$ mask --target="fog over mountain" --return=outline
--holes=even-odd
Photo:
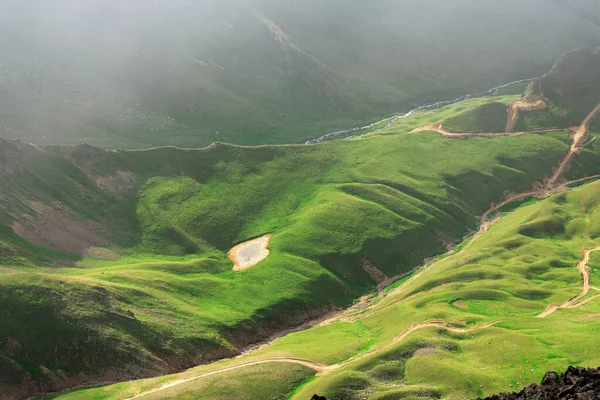
[[[433,0],[318,1],[314,0],[180,0],[89,0],[1,0],[0,5],[0,135],[44,144],[85,142],[106,147],[145,147],[158,145],[205,146],[216,140],[243,144],[298,143],[335,129],[347,128],[410,109],[427,102],[441,100],[543,73],[551,66],[557,56],[578,46],[597,46],[600,31],[565,9],[547,1]]]

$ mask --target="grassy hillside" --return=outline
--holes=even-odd
[[[365,137],[389,135],[395,135],[399,133],[409,133],[418,128],[442,122],[443,126],[447,128],[449,123],[454,125],[452,130],[467,132],[488,131],[484,127],[496,130],[500,132],[504,130],[506,124],[507,114],[507,103],[520,99],[521,93],[517,94],[507,94],[495,97],[484,97],[468,99],[460,102],[437,109],[424,111],[418,111],[406,117],[397,119],[387,126],[383,126],[365,135]],[[500,115],[503,114],[503,126],[500,127]],[[492,121],[487,121],[485,116],[493,116]],[[528,85],[523,85],[520,89],[525,90]],[[500,113],[500,103],[503,107]]]
[[[539,379],[548,370],[560,369],[573,364],[596,365],[600,360],[600,355],[585,346],[592,338],[599,325],[590,317],[598,308],[598,303],[593,301],[578,309],[560,310],[544,319],[535,318],[551,304],[560,304],[580,292],[581,278],[575,267],[585,248],[597,247],[594,212],[598,205],[599,184],[592,184],[567,195],[560,195],[519,210],[499,222],[460,256],[448,258],[406,288],[400,298],[407,299],[395,305],[395,318],[405,324],[438,319],[449,321],[452,326],[481,326],[487,322],[502,321],[493,327],[463,334],[426,328],[413,335],[405,342],[343,368],[304,389],[298,399],[312,391],[324,392],[332,398],[358,398],[370,389],[378,391],[376,398],[393,398],[401,392],[413,392],[427,398],[427,392],[436,393],[443,398],[490,395],[510,387],[520,387],[531,378]],[[399,299],[392,297],[376,306],[383,314],[364,318],[371,321],[382,321],[393,311],[383,311],[385,306]],[[394,387],[399,381],[407,385],[399,391]],[[429,382],[424,388],[420,382]]]
[[[600,79],[597,72],[600,67],[600,52],[583,49],[577,49],[561,57],[550,72],[539,79],[535,80],[528,89],[526,97],[535,99],[540,98],[546,101],[549,107],[545,110],[528,112],[522,114],[517,125],[517,130],[529,130],[545,128],[563,127],[569,125],[577,125],[586,114],[598,104],[598,93],[600,89]]]
[[[389,289],[387,294],[341,314],[320,326],[288,335],[242,358],[198,367],[181,374],[78,391],[70,394],[50,396],[45,399],[119,399],[146,391],[145,399],[213,397],[225,384],[230,399],[257,399],[261,396],[248,391],[260,376],[256,370],[267,366],[278,374],[280,387],[274,388],[269,378],[264,382],[270,397],[305,399],[316,393],[335,399],[469,398],[518,389],[531,381],[539,381],[547,370],[563,370],[570,364],[593,366],[600,364],[600,353],[592,346],[598,327],[597,315],[600,310],[595,288],[574,303],[572,308],[561,308],[540,318],[549,306],[563,304],[582,292],[582,277],[576,266],[586,250],[599,246],[597,209],[600,205],[600,183],[596,182],[517,209],[493,224],[489,231],[474,239],[461,251],[433,262],[421,274]],[[316,378],[307,371],[303,383],[298,383],[298,375],[289,375],[294,362],[281,362],[282,357],[304,360],[322,372]],[[597,285],[598,253],[592,253],[588,266],[591,286]],[[217,372],[227,368],[232,372]]]
[[[444,121],[444,127],[455,132],[503,132],[505,128],[507,119],[507,105],[497,102],[492,102],[478,107],[455,116]]]
[[[22,394],[24,379],[34,379],[30,388],[50,389],[90,380],[131,377],[170,371],[226,355],[285,326],[349,303],[376,284],[363,267],[368,262],[388,276],[404,273],[420,263],[423,258],[438,253],[476,224],[476,217],[507,190],[522,191],[547,174],[569,148],[566,134],[489,139],[448,140],[432,132],[317,145],[249,148],[221,145],[202,150],[166,148],[134,152],[106,152],[83,146],[75,148],[40,148],[3,142],[3,153],[21,153],[6,164],[11,171],[2,175],[3,240],[17,256],[3,260],[2,309],[7,310],[0,333],[5,346],[2,351],[3,386]],[[246,272],[233,272],[225,254],[233,244],[266,233],[273,233],[269,258]],[[25,244],[13,231],[34,243]],[[40,185],[25,184],[35,179]],[[44,325],[44,331],[30,328]],[[76,345],[78,352],[66,351]]]
[[[361,0],[344,1],[212,0],[196,2],[129,0],[92,1],[58,0],[32,4],[5,0],[0,2],[0,50],[4,56],[0,70],[0,99],[2,136],[43,144],[76,144],[84,142],[107,148],[140,148],[163,145],[198,147],[217,141],[250,145],[273,143],[299,143],[333,130],[352,127],[427,103],[487,89],[510,81],[537,76],[547,71],[559,55],[578,46],[596,48],[600,43],[600,32],[568,11],[546,1],[535,0],[499,2],[492,0],[378,0],[367,5]]]

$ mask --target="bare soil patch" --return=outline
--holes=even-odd
[[[389,277],[384,273],[376,267],[368,260],[365,258],[361,259],[363,270],[368,273],[373,280],[378,284],[387,280]]]
[[[465,309],[469,308],[468,307],[468,304],[464,301],[463,300],[460,300],[453,302],[452,305],[458,308]]]
[[[103,227],[97,222],[77,219],[69,210],[60,203],[56,202],[50,206],[40,202],[28,201],[27,205],[35,216],[27,214],[13,215],[15,219],[11,226],[13,232],[25,240],[37,246],[73,254],[84,255],[91,248],[106,248],[113,247],[111,243],[99,237],[97,233]]]
[[[94,181],[99,187],[112,193],[117,194],[122,193],[135,187],[137,177],[131,172],[118,171],[112,176],[103,176],[91,177]]]

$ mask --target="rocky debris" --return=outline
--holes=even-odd
[[[570,366],[564,374],[559,374],[555,372],[548,372],[542,380],[541,385],[533,384],[527,387],[518,393],[505,393],[489,397],[483,400],[566,400],[570,399],[585,400],[600,400],[600,368],[596,369],[576,367]]]

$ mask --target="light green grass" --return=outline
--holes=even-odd
[[[155,387],[162,383],[249,361],[279,357],[297,357],[330,364],[354,358],[387,345],[403,330],[416,323],[440,319],[458,327],[476,327],[488,322],[501,320],[496,326],[467,333],[453,333],[439,328],[426,328],[415,332],[402,342],[374,354],[359,358],[343,367],[300,384],[293,394],[293,399],[306,399],[316,392],[333,399],[391,399],[411,394],[415,398],[471,398],[511,390],[540,380],[547,370],[563,370],[569,365],[594,366],[600,362],[600,354],[588,345],[594,340],[598,327],[596,315],[600,310],[600,302],[593,301],[577,309],[560,310],[544,319],[535,317],[550,304],[560,304],[581,291],[581,278],[575,267],[585,248],[596,246],[599,235],[585,236],[587,224],[574,224],[573,220],[589,220],[589,226],[597,226],[600,203],[600,183],[593,183],[536,203],[523,205],[498,221],[467,250],[443,260],[399,292],[393,292],[369,309],[372,313],[359,315],[355,322],[339,322],[290,334],[243,358],[196,368],[179,375],[87,390],[86,394],[96,399],[111,399],[115,396]],[[592,259],[592,282],[597,282],[597,253]],[[178,392],[168,389],[151,398],[168,398]],[[244,372],[228,378],[233,382],[247,379]]]
[[[117,371],[122,379],[138,377],[140,369],[148,376],[173,372],[232,355],[277,331],[350,304],[373,289],[376,283],[362,267],[366,260],[389,277],[407,273],[475,229],[481,215],[507,192],[525,191],[548,175],[566,153],[570,142],[566,132],[511,137],[450,139],[433,132],[406,133],[414,127],[454,116],[474,116],[494,100],[496,112],[515,96],[474,99],[439,110],[418,113],[361,139],[313,145],[242,147],[219,143],[204,149],[157,148],[140,151],[104,151],[85,145],[69,148],[39,148],[19,143],[0,141],[0,147],[7,154],[27,154],[22,160],[11,160],[11,171],[0,179],[0,231],[2,272],[0,306],[9,312],[0,328],[0,339],[13,343],[0,354],[0,364],[15,388],[30,374],[46,388],[56,376],[84,373],[92,378]],[[341,362],[390,342],[401,330],[425,319],[444,319],[467,327],[497,317],[532,316],[547,304],[573,294],[578,280],[571,267],[585,243],[586,214],[573,201],[557,198],[518,209],[507,223],[502,222],[467,252],[446,257],[403,291],[375,302],[376,314],[358,310],[359,321],[294,333],[250,357],[291,356],[327,363]],[[41,202],[57,211],[53,225],[75,224],[112,243],[116,261],[107,261],[42,249],[22,240],[9,228],[15,221],[44,223],[33,202]],[[235,272],[225,254],[234,244],[268,233],[272,234],[269,257],[247,271]],[[574,161],[568,176],[573,179],[598,173],[599,151],[592,142]],[[111,192],[96,183],[116,179],[124,172],[136,180]],[[468,309],[462,312],[455,301],[468,302]],[[590,217],[590,232],[596,232],[596,221]],[[409,301],[393,303],[409,295],[415,295]],[[307,390],[319,381],[306,383]]]
[[[173,399],[190,400],[194,399],[249,400],[276,399],[285,399],[287,394],[291,392],[295,386],[299,385],[313,375],[313,371],[308,368],[288,363],[272,363],[252,366],[239,370],[235,370],[201,379],[188,382],[173,389],[168,395],[160,394],[144,396],[145,399]],[[112,388],[101,389],[85,389],[73,392],[66,395],[52,395],[43,397],[43,400],[59,399],[84,400],[121,399],[120,395],[105,397],[103,392],[110,393]]]
[[[508,318],[495,327],[466,334],[455,334],[432,328],[414,333],[407,341],[381,353],[358,361],[315,381],[295,398],[301,399],[313,392],[319,392],[332,398],[357,399],[374,390],[380,397],[393,392],[399,384],[409,390],[420,391],[422,383],[443,398],[484,396],[503,391],[512,391],[531,382],[539,381],[547,370],[563,370],[568,365],[595,366],[600,360],[600,353],[591,351],[585,344],[592,341],[598,325],[595,318],[589,318],[600,306],[594,301],[578,309],[558,311],[545,319],[534,318],[549,304],[563,302],[577,293],[581,279],[575,267],[585,248],[596,245],[583,237],[585,228],[569,232],[567,222],[587,217],[595,223],[600,185],[590,184],[571,193],[520,208],[498,222],[465,253],[447,259],[438,267],[413,283],[401,297],[449,282],[453,284],[413,298],[360,321],[369,327],[369,320],[376,319],[398,332],[411,323],[440,318],[457,325],[466,324],[475,325],[487,321]],[[567,223],[564,230],[534,239],[519,233],[526,221],[538,221],[560,214]],[[481,279],[480,272],[499,274],[492,280]],[[363,382],[353,389],[347,384],[350,375],[355,382]],[[466,309],[454,307],[453,303],[460,300],[468,305]],[[479,280],[469,282],[470,273],[477,274]],[[421,355],[416,351],[421,348],[432,348]],[[397,300],[393,295],[380,304]],[[399,314],[396,321],[391,319],[393,314]]]
[[[405,118],[396,120],[390,127],[379,129],[369,134],[372,135],[381,135],[408,132],[420,127],[437,123],[443,121],[457,121],[456,130],[467,132],[480,130],[481,131],[491,128],[496,132],[496,128],[500,127],[499,131],[503,131],[506,124],[506,104],[511,101],[517,100],[520,96],[511,94],[492,97],[487,97],[475,98],[466,100],[434,110],[419,111]],[[491,107],[495,108],[494,115],[494,121],[488,122],[485,117],[478,118],[479,111],[487,109]],[[498,111],[499,105],[494,106],[495,103],[504,104],[504,121],[500,125]],[[489,112],[484,114],[489,117]],[[474,120],[479,118],[479,123]],[[482,125],[487,129],[481,129]]]
[[[403,273],[419,265],[426,256],[443,253],[442,236],[456,241],[476,223],[476,218],[507,189],[520,192],[547,174],[565,152],[568,139],[564,134],[538,135],[493,139],[447,140],[434,133],[397,135],[319,145],[247,148],[223,145],[203,150],[158,149],[138,152],[100,153],[112,167],[137,174],[139,189],[116,195],[100,193],[82,175],[71,174],[90,188],[81,194],[73,185],[73,178],[55,180],[55,187],[35,193],[40,201],[49,201],[58,187],[74,194],[63,202],[83,218],[93,218],[108,226],[127,224],[120,234],[108,237],[121,246],[119,262],[82,259],[75,266],[24,271],[3,279],[5,306],[28,311],[32,314],[13,313],[1,335],[15,337],[23,347],[13,357],[55,370],[84,369],[92,373],[114,368],[116,359],[152,368],[159,353],[177,358],[179,367],[221,357],[265,336],[265,321],[279,328],[295,324],[334,305],[345,306],[375,285],[361,265],[364,257],[389,276]],[[225,254],[235,243],[271,232],[270,257],[248,271],[233,272]],[[49,364],[47,346],[56,345],[58,332],[68,330],[59,343],[66,348],[85,332],[94,332],[85,354],[102,353],[91,368],[65,351]],[[44,307],[15,288],[40,294],[44,287],[52,289],[47,306],[64,297],[55,313],[46,314]],[[11,178],[22,185],[31,176],[44,176],[43,164],[50,155],[40,150],[39,166],[33,165]],[[28,331],[37,313],[56,331]],[[87,302],[87,292],[104,293],[105,302]],[[104,202],[110,202],[115,214],[101,216]],[[16,205],[21,186],[10,187]],[[32,259],[36,265],[45,265],[41,253]],[[94,199],[83,203],[78,198]]]

